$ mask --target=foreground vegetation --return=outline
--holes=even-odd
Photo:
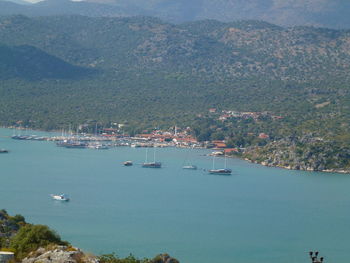
[[[42,262],[40,256],[46,253],[45,261],[48,257],[50,262],[56,250],[59,257],[63,255],[60,254],[67,252],[77,252],[75,253],[71,262],[78,263],[89,263],[96,262],[93,256],[86,255],[78,249],[71,246],[67,241],[63,241],[58,234],[47,226],[43,225],[34,225],[26,222],[23,216],[19,215],[12,216],[8,215],[7,211],[3,209],[4,210],[0,210],[0,251],[10,251],[15,253],[15,261],[20,262],[27,257],[32,258],[32,261],[26,261],[29,262]],[[120,258],[114,254],[100,255],[96,258],[102,263],[166,263],[178,263],[178,261],[166,254],[156,256],[154,259],[139,259],[132,255],[125,258]]]

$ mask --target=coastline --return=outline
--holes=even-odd
[[[319,172],[328,173],[349,174],[350,174],[350,169],[316,169],[311,167],[307,167],[303,168],[300,164],[289,165],[277,164],[270,163],[266,161],[259,161],[250,159],[245,156],[240,156],[236,154],[234,155],[226,155],[226,157],[233,158],[238,158],[245,161],[252,163],[257,164],[268,167],[276,168],[280,168],[289,170],[302,171]],[[58,130],[54,130],[50,131],[38,129],[30,129],[34,131],[53,133],[58,133],[59,131]],[[198,148],[210,150],[224,151],[226,149],[216,148],[211,148],[201,147],[197,146],[196,148]],[[172,145],[173,147],[187,149],[192,148],[192,146],[178,145]],[[0,128],[8,129],[12,129],[16,127],[10,126],[0,126]],[[218,157],[222,157],[225,155],[218,155]],[[212,154],[208,154],[209,157]]]
[[[306,169],[300,168],[302,169],[293,168],[290,164],[289,166],[283,165],[276,165],[270,164],[264,161],[260,162],[248,159],[249,158],[242,158],[242,159],[251,163],[257,164],[268,167],[276,168],[280,168],[289,170],[302,171],[316,172],[331,173],[346,174],[350,174],[350,170],[338,169],[329,169],[319,170],[308,167]]]

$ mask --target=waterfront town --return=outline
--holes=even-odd
[[[193,130],[189,127],[181,128],[183,127],[173,126],[167,129],[162,129],[156,128],[149,130],[144,130],[140,133],[136,134],[132,136],[126,132],[124,128],[128,124],[120,123],[112,123],[107,127],[95,127],[89,130],[89,124],[83,124],[78,126],[74,133],[70,127],[67,131],[63,130],[50,136],[43,136],[33,135],[28,129],[21,126],[20,120],[15,126],[9,127],[13,129],[12,139],[21,140],[30,140],[53,141],[59,146],[70,148],[80,148],[107,149],[111,147],[123,146],[138,147],[160,147],[205,148],[217,150],[217,154],[228,154],[241,151],[243,147],[230,147],[225,139],[220,140],[200,141],[194,136]],[[217,111],[217,109],[211,108],[209,111],[209,116],[214,119],[220,121],[226,121],[233,118],[240,119],[252,119],[257,122],[261,117],[269,117],[276,120],[284,118],[281,116],[276,116],[268,112],[243,112],[228,110]],[[259,133],[254,136],[260,139],[268,139],[269,135],[265,133]]]

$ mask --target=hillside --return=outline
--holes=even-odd
[[[7,79],[1,87],[1,104],[7,106],[2,109],[1,122],[6,123],[10,120],[29,120],[37,122],[36,126],[41,126],[48,120],[39,112],[48,112],[55,117],[59,111],[61,116],[45,127],[59,126],[68,121],[81,122],[90,119],[100,119],[105,122],[132,120],[145,122],[172,123],[174,118],[183,121],[212,107],[252,111],[269,111],[292,116],[300,123],[319,114],[330,119],[333,113],[343,117],[348,111],[347,101],[349,97],[348,70],[350,62],[350,32],[308,27],[298,27],[287,29],[263,22],[251,21],[224,23],[209,20],[178,25],[169,24],[153,18],[92,18],[77,16],[63,16],[30,18],[22,16],[0,17],[0,43],[12,47],[28,45],[72,65],[94,69],[97,73],[81,80],[63,80],[64,76],[56,75],[61,81],[50,81],[50,66],[55,64],[47,57],[41,57],[46,61],[41,68],[43,77],[41,81],[31,82],[11,75],[11,66],[2,77]],[[319,109],[314,106],[329,100],[329,106]],[[15,100],[8,98],[9,94],[5,92],[10,86]],[[39,95],[32,98],[31,88]],[[20,103],[27,111],[16,108]],[[62,70],[74,75],[74,70]],[[37,120],[33,120],[32,113],[34,110]],[[37,64],[36,60],[26,59],[32,63]],[[65,68],[61,66],[54,66],[58,70]]]
[[[75,15],[116,17],[140,15],[143,16],[152,16],[160,18],[170,22],[180,23],[208,19],[214,19],[225,22],[241,20],[262,20],[282,26],[299,26],[311,25],[320,27],[337,28],[350,28],[350,21],[347,16],[350,12],[350,2],[343,0],[268,0],[261,1],[259,0],[194,0],[190,1],[180,0],[176,1],[162,0],[153,0],[149,1],[139,0],[89,0],[76,2],[72,2],[68,0],[47,0],[27,6],[19,5],[2,0],[0,3],[0,15],[5,15],[20,14],[32,16],[63,15]]]
[[[62,16],[30,18],[23,16],[0,17],[0,54],[2,58],[0,65],[2,84],[0,88],[0,124],[11,125],[16,123],[42,129],[59,129],[74,125],[96,121],[105,126],[112,122],[126,123],[130,133],[152,127],[191,126],[200,140],[226,138],[232,146],[246,147],[248,152],[243,154],[252,160],[281,166],[302,167],[309,169],[342,169],[348,166],[349,143],[345,138],[349,138],[350,108],[349,68],[350,64],[350,31],[305,27],[284,28],[260,21],[243,21],[228,23],[208,20],[177,25],[166,23],[158,19],[145,17],[121,18],[96,18],[77,16]],[[279,121],[270,118],[237,120],[235,117],[224,122],[212,116],[206,117],[209,108],[242,112],[269,112],[268,116],[281,116]],[[261,133],[266,133],[270,136],[263,141],[255,138]],[[310,148],[308,141],[314,142],[316,138],[322,138]],[[326,149],[329,157],[321,155],[322,149]],[[323,162],[304,163],[310,159]],[[282,148],[291,154],[281,153]],[[293,154],[298,149],[299,155]]]
[[[25,45],[12,47],[0,45],[0,79],[4,80],[16,78],[29,80],[48,79],[78,79],[92,73],[92,70],[77,67],[65,62],[62,60],[48,54],[32,46]]]

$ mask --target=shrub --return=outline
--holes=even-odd
[[[62,241],[59,235],[48,227],[44,225],[32,225],[28,224],[28,225],[23,226],[10,242],[10,247],[16,251],[16,257],[19,259],[23,258],[29,253],[41,247],[45,247],[52,244],[61,245],[66,245],[69,243]]]

